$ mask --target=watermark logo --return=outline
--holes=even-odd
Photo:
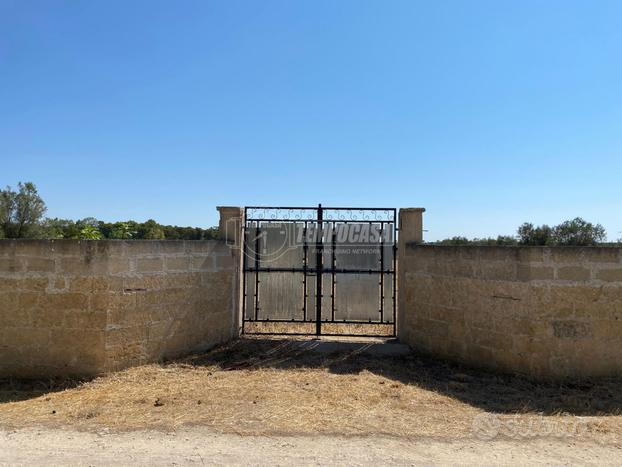
[[[472,435],[480,440],[489,441],[499,438],[522,439],[544,438],[575,439],[589,436],[591,432],[596,434],[595,439],[604,444],[615,443],[617,436],[611,431],[605,428],[600,421],[594,421],[587,417],[581,417],[569,414],[563,414],[552,416],[546,416],[541,414],[532,416],[523,414],[509,415],[501,415],[489,413],[481,413],[474,417],[472,424]]]
[[[264,223],[255,225],[247,226],[244,233],[245,237],[245,244],[244,253],[250,261],[258,260],[263,264],[267,264],[275,262],[297,248],[297,241],[296,225],[284,223]]]
[[[248,261],[254,261],[258,259],[264,265],[276,262],[287,255],[291,255],[291,264],[301,264],[305,249],[309,258],[317,253],[317,247],[321,244],[324,254],[331,255],[334,246],[336,254],[359,255],[379,255],[380,248],[391,249],[394,244],[394,232],[392,226],[383,226],[377,223],[324,223],[321,228],[317,223],[275,222],[265,222],[256,221],[247,223],[242,232],[239,242],[235,242],[234,247],[243,249]],[[240,227],[232,222],[227,224],[228,232]]]
[[[324,243],[335,243],[341,246],[352,247],[358,247],[372,245],[387,244],[391,245],[393,240],[392,230],[388,229],[382,229],[379,224],[357,223],[352,223],[348,224],[338,224],[320,229],[315,226],[309,229],[298,229],[295,245],[299,246],[305,243],[309,244],[313,244],[321,240]]]
[[[499,417],[493,414],[484,413],[478,415],[473,419],[472,426],[472,434],[479,439],[488,441],[494,439],[499,435],[501,424]]]

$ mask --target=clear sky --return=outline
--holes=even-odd
[[[308,205],[424,207],[428,241],[455,235],[482,236],[511,235],[522,221],[554,224],[577,215],[606,226],[610,239],[622,238],[622,1],[549,1],[452,1],[270,0],[244,1],[54,1],[0,0],[0,185],[33,180],[48,204],[48,216],[70,218],[95,217],[105,221],[153,218],[162,223],[205,226],[217,224],[216,205]]]

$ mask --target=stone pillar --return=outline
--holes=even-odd
[[[234,301],[235,316],[233,322],[234,329],[232,330],[235,337],[240,335],[242,323],[242,304],[243,296],[242,283],[243,265],[242,244],[244,209],[240,207],[224,206],[217,207],[220,214],[219,227],[220,238],[226,242],[231,248],[231,252],[236,268],[235,272]]]
[[[226,241],[226,243],[235,247],[241,248],[241,241],[243,214],[244,208],[228,206],[218,206],[217,209],[220,214],[219,228],[220,238]]]
[[[398,287],[397,291],[398,297],[397,328],[398,337],[403,343],[411,344],[412,338],[409,333],[412,327],[408,320],[412,318],[412,314],[415,310],[406,310],[406,298],[407,290],[405,272],[407,259],[406,252],[406,244],[423,242],[423,216],[424,208],[401,208],[399,211],[399,229],[397,270],[398,276]]]
[[[413,243],[411,242],[419,243],[423,243],[423,212],[425,212],[425,208],[401,208],[399,211],[399,238],[400,244]]]

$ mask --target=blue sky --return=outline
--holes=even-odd
[[[310,205],[427,207],[425,223],[428,241],[455,235],[482,236],[513,233],[522,221],[554,224],[577,215],[606,226],[610,239],[622,238],[622,2],[616,1],[272,1],[48,1],[0,0],[0,185],[35,181],[53,217],[79,218],[93,216],[103,220],[155,219],[163,223],[206,226],[217,224],[216,205]]]

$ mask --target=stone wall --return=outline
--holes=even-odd
[[[537,379],[562,379],[622,375],[622,249],[605,247],[520,247],[430,246],[406,243],[399,255],[400,279],[399,338],[417,349],[447,358],[478,366],[525,374]]]
[[[237,336],[238,283],[237,254],[222,241],[138,241],[104,240],[98,241],[55,240],[0,240],[0,377],[85,376],[206,349]]]

